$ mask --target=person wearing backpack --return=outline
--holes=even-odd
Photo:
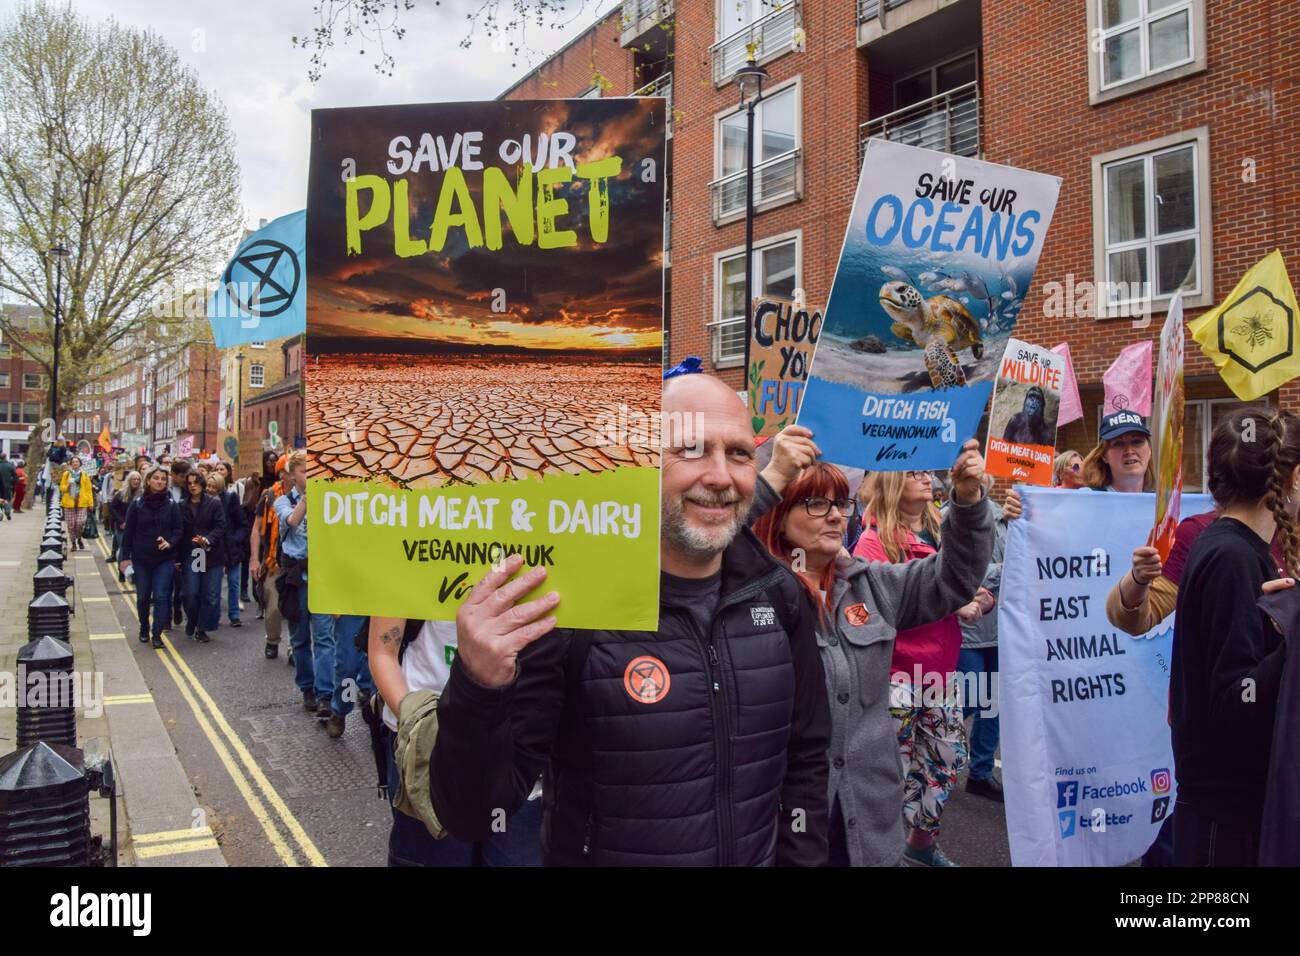
[[[400,732],[409,728],[416,705],[440,695],[445,687],[457,652],[456,624],[452,621],[430,621],[371,618],[368,646],[371,676],[383,703],[382,723],[386,731],[387,785],[393,821],[388,847],[388,865],[394,867],[422,866],[439,867],[529,867],[541,865],[540,831],[542,816],[540,789],[536,786],[521,808],[481,840],[463,841],[449,835],[435,838],[424,821],[399,808],[399,794],[423,790],[414,803],[423,805],[428,799],[429,780],[403,780],[398,768],[397,752]],[[426,775],[431,753],[425,753],[420,763]],[[436,712],[425,719],[436,720]]]

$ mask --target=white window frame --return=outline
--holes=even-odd
[[[249,343],[250,348],[259,349],[266,349],[266,342],[261,340],[254,340]]]
[[[712,267],[713,291],[712,320],[706,325],[709,341],[710,359],[715,369],[742,367],[744,362],[744,350],[737,356],[722,356],[718,348],[721,328],[733,324],[736,318],[722,315],[723,290],[722,263],[726,260],[744,255],[745,248],[742,244],[714,254]],[[759,255],[767,249],[793,241],[795,245],[795,289],[801,288],[804,274],[803,253],[804,249],[802,229],[797,229],[755,241],[753,247],[755,278],[758,278]],[[752,290],[755,296],[763,294],[759,287]]]
[[[1158,295],[1154,293],[1156,278],[1154,222],[1155,193],[1149,178],[1147,192],[1148,235],[1144,239],[1108,246],[1106,167],[1145,156],[1144,176],[1151,175],[1153,155],[1193,144],[1193,168],[1195,180],[1198,289],[1193,293],[1184,293],[1183,304],[1185,308],[1209,307],[1214,304],[1213,277],[1213,227],[1209,132],[1208,127],[1203,126],[1092,157],[1094,282],[1101,283],[1109,278],[1108,252],[1143,247],[1148,249],[1148,280],[1153,291],[1149,309],[1154,313],[1167,311],[1173,293]],[[1131,317],[1142,304],[1134,300],[1113,303],[1105,302],[1099,293],[1096,297],[1095,315],[1099,319]],[[1161,243],[1185,239],[1194,234],[1189,231],[1158,237]]]
[[[249,387],[260,388],[265,386],[265,366],[261,363],[251,363],[249,367]],[[258,373],[255,380],[254,371]]]
[[[794,89],[795,107],[795,146],[791,152],[795,153],[795,188],[791,194],[764,200],[756,194],[754,205],[755,215],[773,208],[801,200],[803,195],[802,169],[804,136],[802,82],[802,75],[797,75],[788,80],[778,83],[764,93],[755,110],[754,149],[758,150],[761,145],[763,127],[761,117],[766,101],[789,90]],[[739,169],[726,174],[723,170],[722,125],[723,121],[739,114],[743,116],[745,109],[743,105],[730,107],[714,114],[714,168],[713,183],[727,176],[743,172]],[[719,226],[745,218],[743,205],[739,211],[720,217],[714,224]],[[755,168],[761,163],[755,156]],[[761,180],[755,176],[756,185]]]
[[[1206,0],[1191,0],[1148,14],[1147,0],[1141,0],[1139,19],[1107,29],[1102,27],[1101,6],[1106,0],[1086,0],[1089,51],[1088,60],[1090,103],[1095,105],[1207,70],[1206,39]],[[1188,10],[1190,59],[1149,72],[1149,27],[1151,22]],[[1142,73],[1130,79],[1103,85],[1105,48],[1105,39],[1134,28],[1135,23],[1141,31]]]
[[[5,371],[0,373],[0,388],[4,388],[6,389],[10,388],[10,372]]]
[[[40,373],[22,372],[22,388],[25,390],[38,390],[46,387],[44,379],[46,378]],[[29,377],[34,378],[36,382],[34,385],[28,384]]]

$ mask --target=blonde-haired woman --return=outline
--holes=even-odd
[[[1060,453],[1055,459],[1053,470],[1053,486],[1069,489],[1077,489],[1085,487],[1082,476],[1084,459],[1076,450],[1070,449]]]
[[[60,477],[59,485],[64,513],[70,537],[74,550],[85,550],[82,537],[89,509],[94,506],[94,492],[89,474],[82,469],[82,459],[74,455],[69,460],[67,468]]]
[[[109,515],[108,528],[112,536],[112,549],[109,561],[119,561],[118,578],[119,582],[125,582],[124,572],[120,566],[120,554],[128,509],[132,502],[143,494],[145,490],[142,475],[135,471],[127,471],[120,483],[121,487],[113,493],[108,503]]]
[[[969,756],[955,674],[962,639],[958,618],[976,620],[982,611],[973,598],[957,612],[932,623],[897,631],[891,665],[890,713],[895,724],[904,773],[903,819],[908,832],[904,858],[922,865],[947,867],[956,866],[936,844],[943,807]],[[932,480],[929,471],[875,472],[866,478],[864,529],[853,553],[869,561],[897,564],[923,559],[939,551],[941,514],[933,503]]]

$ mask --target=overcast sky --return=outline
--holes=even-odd
[[[532,68],[523,56],[512,69],[510,52],[496,52],[480,30],[470,50],[458,47],[467,30],[466,14],[483,0],[415,0],[416,8],[401,14],[408,35],[400,41],[386,40],[397,61],[393,78],[380,76],[374,69],[376,43],[355,39],[333,50],[324,77],[314,86],[307,78],[309,54],[292,46],[291,37],[307,33],[316,22],[312,0],[71,0],[76,11],[98,21],[112,16],[129,27],[152,27],[179,50],[182,59],[225,104],[238,144],[246,225],[255,226],[260,218],[272,219],[305,206],[311,108],[486,99],[492,99]],[[531,45],[541,56],[559,48],[616,5],[614,0],[582,0],[569,0],[569,26],[557,30],[530,28]],[[18,0],[0,0],[0,11],[6,19],[18,5]]]

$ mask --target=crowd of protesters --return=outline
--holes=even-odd
[[[665,440],[661,473],[660,624],[656,633],[556,629],[554,612],[564,595],[544,591],[545,568],[524,569],[518,554],[493,567],[467,595],[454,622],[315,614],[309,603],[306,452],[266,453],[259,472],[237,479],[227,463],[140,456],[131,464],[84,463],[75,450],[56,446],[37,481],[37,494],[60,495],[75,549],[100,504],[120,580],[135,584],[142,641],[163,648],[162,634],[183,623],[186,636],[206,644],[220,625],[223,595],[229,626],[243,627],[245,609],[255,603],[265,636],[264,657],[276,661],[287,629],[293,677],[305,708],[338,739],[354,706],[365,714],[392,809],[391,866],[731,864],[955,866],[938,844],[945,804],[964,769],[970,794],[1003,801],[996,774],[999,591],[1009,522],[1033,519],[1013,489],[996,505],[976,442],[966,442],[948,475],[909,471],[866,473],[854,489],[846,472],[822,460],[813,433],[792,425],[772,440],[761,471],[748,417],[732,389],[705,374],[684,374],[665,380],[664,420],[691,415],[703,426],[694,449]],[[1112,624],[1137,636],[1177,610],[1169,714],[1178,781],[1177,805],[1143,865],[1248,865],[1296,853],[1295,823],[1278,823],[1267,779],[1285,658],[1284,623],[1256,607],[1262,593],[1286,594],[1300,556],[1294,515],[1300,505],[1300,419],[1259,407],[1240,411],[1216,426],[1206,468],[1216,510],[1184,519],[1168,560],[1142,546],[1106,603]],[[1057,455],[1052,483],[1061,488],[1132,494],[1153,488],[1150,433],[1143,417],[1121,409],[1103,417],[1094,449]],[[0,501],[21,509],[23,472],[0,455]],[[673,708],[641,707],[665,695],[672,674]],[[1252,681],[1252,705],[1243,707],[1236,687]]]

